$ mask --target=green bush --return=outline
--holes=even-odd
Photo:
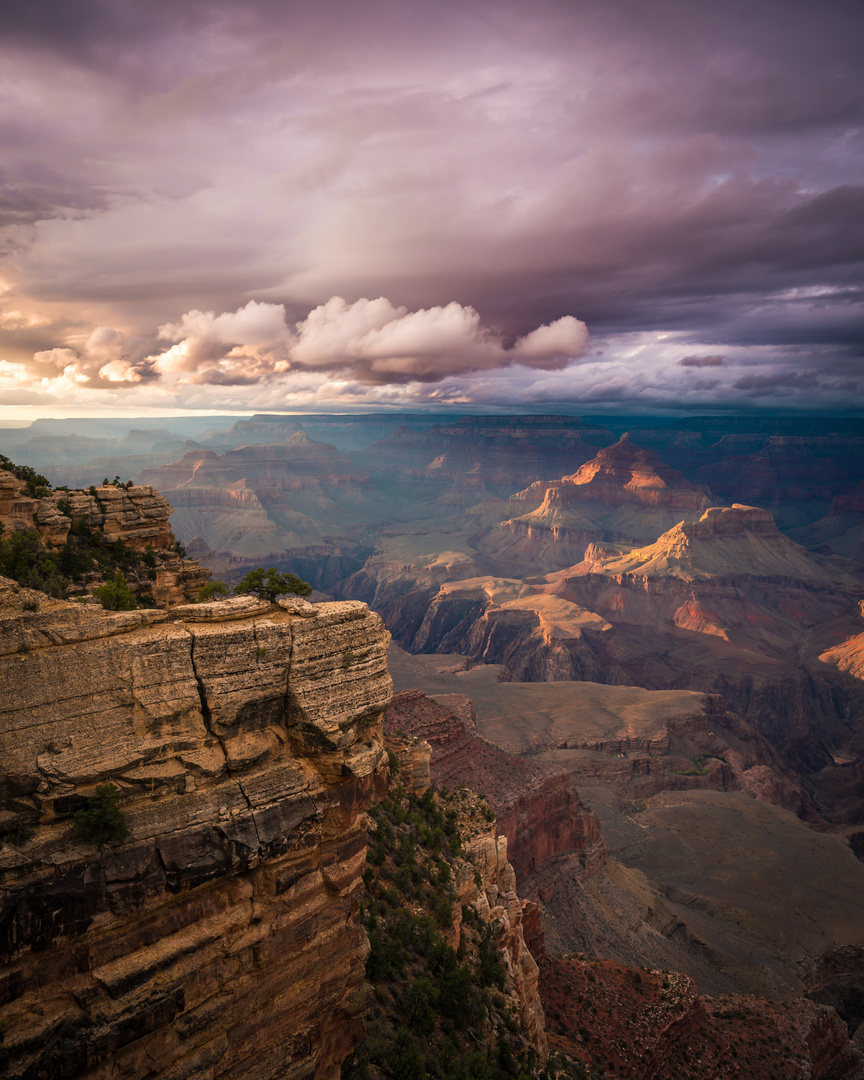
[[[102,586],[94,590],[94,595],[101,602],[103,609],[112,611],[133,610],[137,608],[137,602],[134,594],[128,586],[125,575],[118,569],[115,574]]]
[[[248,572],[234,588],[236,594],[247,594],[254,593],[260,598],[274,602],[279,595],[286,594],[292,594],[300,596],[308,596],[313,592],[312,587],[295,575],[290,573],[284,575],[273,567],[267,568],[260,567]]]
[[[120,792],[114,784],[104,784],[97,787],[94,795],[89,798],[87,807],[78,811],[74,815],[75,825],[84,839],[100,848],[107,844],[120,843],[127,838],[129,832],[125,817],[118,807]]]
[[[222,581],[212,581],[205,584],[199,591],[197,598],[198,602],[205,602],[211,600],[215,597],[227,596],[229,591],[227,586]]]
[[[21,533],[13,533],[7,538],[0,538],[0,574],[10,578],[22,585],[45,592],[56,597],[64,597],[67,584],[62,575],[57,556],[43,547],[38,533],[29,531]]]

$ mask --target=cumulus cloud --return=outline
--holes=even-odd
[[[48,381],[62,376],[67,382],[92,389],[110,387],[131,387],[153,377],[150,364],[136,357],[136,341],[130,342],[122,332],[110,327],[96,327],[88,337],[81,348],[59,347],[34,352],[31,364],[19,366],[28,369],[32,375]]]
[[[325,372],[338,371],[364,384],[428,383],[460,373],[501,368],[516,364],[547,370],[560,369],[584,354],[589,342],[586,325],[570,315],[535,329],[507,347],[501,334],[484,325],[476,309],[456,303],[411,311],[382,297],[348,302],[336,295],[291,327],[286,321],[284,305],[252,301],[233,313],[189,311],[178,322],[161,326],[158,337],[175,342],[168,349],[148,357],[144,363],[162,376],[190,382],[224,385],[243,385],[300,370]]]

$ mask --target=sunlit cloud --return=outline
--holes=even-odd
[[[158,337],[176,342],[166,350],[143,359],[142,369],[189,382],[239,385],[280,376],[292,371],[337,371],[364,384],[435,382],[449,375],[506,367],[515,363],[542,369],[562,368],[585,352],[589,340],[586,325],[570,315],[538,328],[506,347],[501,334],[483,325],[477,311],[454,301],[442,307],[410,311],[381,297],[374,300],[362,299],[350,304],[340,297],[333,297],[293,326],[286,323],[284,306],[250,301],[243,309],[218,315],[194,310],[183,315],[179,323],[162,325]]]

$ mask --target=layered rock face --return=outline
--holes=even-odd
[[[212,574],[196,560],[182,559],[175,549],[175,536],[168,521],[173,509],[160,493],[150,486],[125,487],[106,485],[87,491],[57,491],[38,498],[26,496],[23,482],[4,470],[0,470],[0,524],[6,533],[36,533],[48,549],[60,550],[72,535],[72,543],[84,535],[91,541],[98,537],[98,546],[119,543],[139,555],[147,552],[153,559],[148,563],[126,568],[130,586],[140,594],[151,594],[151,600],[161,604],[182,603],[194,599]],[[90,591],[103,582],[103,575],[94,569],[83,576],[88,585],[68,583],[70,593]]]
[[[470,906],[482,922],[494,926],[496,943],[506,965],[505,992],[515,1000],[524,1035],[544,1061],[547,1055],[545,1021],[538,985],[538,967],[526,944],[523,928],[523,904],[517,892],[516,872],[508,859],[508,838],[500,834],[485,802],[476,793],[463,787],[455,795],[450,803],[462,843],[462,851],[450,864],[457,903],[453,904],[452,923],[442,929],[444,937],[453,948],[458,950],[463,930],[463,907]],[[430,769],[430,744],[413,736],[403,736],[414,743],[414,754],[409,758],[397,735],[395,744],[401,753],[400,783],[408,790],[421,791],[427,786]],[[416,727],[430,726],[430,711],[415,697],[403,703],[403,720],[413,719]],[[442,721],[440,716],[431,720],[431,726],[440,730]],[[388,732],[386,739],[388,747],[393,746],[394,735]],[[386,722],[386,728],[393,728],[392,712]]]
[[[736,505],[731,508],[710,508],[697,523],[683,523],[651,545],[619,556],[599,556],[557,576],[550,591],[604,617],[614,628],[604,635],[593,635],[590,642],[607,681],[628,681],[650,688],[694,688],[722,694],[726,701],[804,769],[816,769],[829,761],[814,734],[830,746],[855,748],[861,740],[862,690],[859,682],[830,665],[831,649],[861,633],[857,607],[863,584],[849,565],[826,560],[805,551],[778,532],[766,511]]]
[[[850,1041],[844,1024],[832,1009],[803,1000],[776,1002],[746,996],[700,997],[692,980],[676,972],[627,968],[610,961],[589,960],[581,956],[552,957],[536,950],[536,943],[531,945],[541,967],[541,991],[546,1012],[555,1019],[548,1025],[551,1048],[577,1056],[591,1064],[611,1066],[616,1075],[658,1080],[681,1074],[699,1080],[746,1077],[750,1080],[856,1078],[864,1074],[864,1056]],[[593,1018],[602,1010],[609,1021],[599,1028]]]
[[[470,698],[452,695],[434,700],[415,690],[397,694],[384,716],[385,732],[394,732],[399,729],[431,745],[430,774],[433,783],[451,788],[463,784],[486,795],[496,814],[498,834],[507,838],[509,856],[520,882],[532,875],[540,864],[563,853],[577,855],[586,877],[596,872],[605,862],[605,848],[596,817],[571,787],[568,772],[539,768],[530,761],[511,754],[477,737],[474,709]]]
[[[561,569],[580,561],[588,545],[594,542],[645,543],[682,520],[692,520],[711,504],[705,490],[688,483],[681,474],[668,467],[655,453],[637,447],[625,434],[618,443],[604,449],[573,474],[551,483],[536,482],[510,499],[511,508],[534,507],[527,512],[519,513],[477,540],[480,549],[496,568],[510,567],[509,572],[532,573]]]
[[[544,1059],[547,1053],[545,1018],[538,987],[538,967],[526,945],[522,925],[522,903],[517,893],[515,872],[507,857],[507,837],[494,835],[492,827],[464,842],[470,872],[459,874],[456,879],[456,888],[462,903],[472,905],[482,920],[497,926],[497,943],[507,959],[508,972],[519,1004],[520,1022],[530,1041]],[[471,868],[479,875],[479,886]]]
[[[36,530],[51,544],[63,544],[72,525],[72,518],[83,519],[90,528],[102,530],[107,541],[121,540],[132,549],[143,552],[147,546],[157,549],[170,548],[174,543],[174,536],[168,521],[172,508],[161,494],[149,485],[139,485],[127,489],[111,485],[95,488],[95,494],[80,491],[52,493],[49,497],[31,498],[22,493],[23,484],[8,473],[0,470],[0,518],[11,531]],[[60,511],[58,504],[65,501],[71,509],[68,514]]]
[[[791,535],[796,541],[813,550],[840,555],[864,564],[864,480],[850,491],[834,497],[827,515],[810,525],[792,530]]]
[[[813,771],[830,762],[828,747],[854,754],[864,752],[864,690],[856,676],[862,629],[858,604],[864,582],[852,564],[811,554],[778,531],[768,511],[739,505],[707,509],[697,521],[679,523],[652,544],[625,552],[592,544],[581,563],[540,580],[481,577],[445,582],[435,591],[408,590],[385,613],[401,645],[416,653],[452,652],[483,662],[503,664],[514,679],[539,682],[578,680],[659,689],[691,689],[722,695],[734,711],[754,724],[800,770]]]
[[[795,528],[816,520],[826,512],[833,497],[847,492],[859,481],[864,463],[864,436],[860,420],[839,420],[732,418],[723,419],[704,417],[662,427],[634,429],[631,434],[635,441],[655,451],[691,481],[708,485],[719,500],[745,502],[769,509],[784,528]]]
[[[395,635],[403,645],[416,652],[456,652],[479,658],[488,663],[503,663],[514,678],[535,681],[585,680],[604,681],[602,670],[586,637],[588,630],[600,636],[612,628],[604,618],[567,598],[563,599],[515,579],[484,577],[446,583],[432,596],[417,627],[400,622]]]
[[[363,1029],[352,995],[362,984],[365,948],[357,916],[366,842],[365,811],[387,785],[379,719],[392,693],[385,657],[388,636],[379,619],[360,604],[270,606],[248,598],[194,607],[171,619],[165,612],[96,613],[57,601],[45,601],[37,614],[22,610],[27,594],[2,590],[2,751],[2,969],[5,1069],[8,1076],[224,1077],[337,1077],[340,1063]],[[98,851],[78,833],[71,816],[106,781],[117,787],[129,837]]]

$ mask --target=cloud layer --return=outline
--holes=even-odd
[[[0,128],[4,149],[0,187],[0,385],[4,402],[140,402],[143,407],[286,407],[312,393],[318,400],[432,401],[551,394],[615,402],[619,381],[632,405],[680,397],[682,404],[802,402],[830,409],[861,365],[864,264],[864,20],[852,0],[753,0],[701,6],[686,0],[538,0],[537,4],[374,0],[361,6],[226,0],[139,4],[47,1],[0,11]],[[846,392],[844,404],[864,404],[857,390]]]

